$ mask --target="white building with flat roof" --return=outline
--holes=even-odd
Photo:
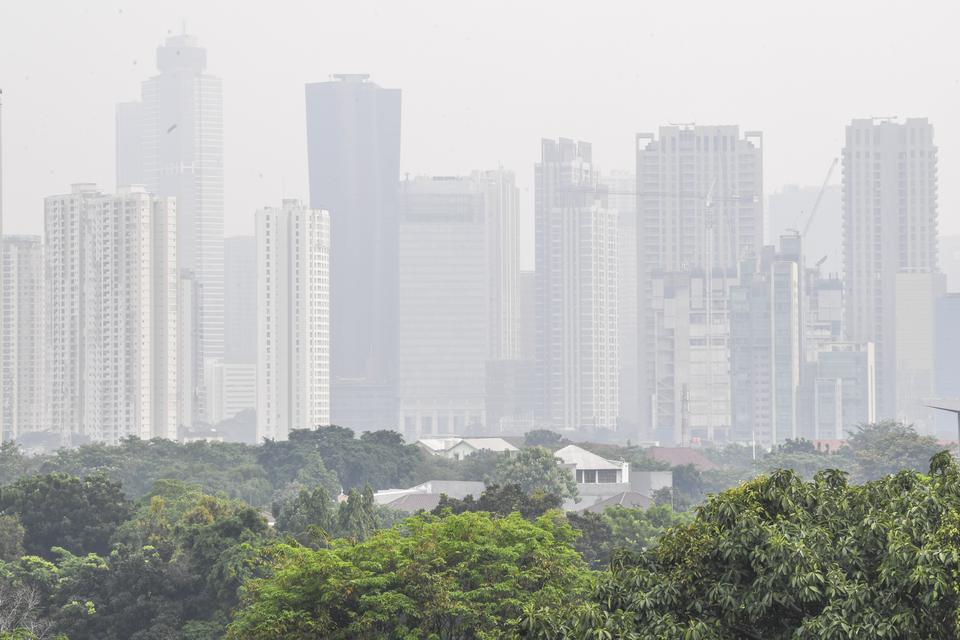
[[[177,266],[176,202],[171,198],[154,198],[141,187],[122,188],[116,195],[101,194],[93,185],[75,185],[71,194],[46,198],[44,220],[46,253],[45,276],[48,315],[47,334],[48,387],[52,428],[59,431],[66,444],[77,434],[94,441],[115,444],[127,436],[177,438],[179,424],[178,331],[179,280]]]
[[[256,215],[257,251],[257,441],[265,438],[285,440],[290,430],[315,428],[330,425],[330,214],[326,211],[307,208],[297,200],[285,199],[281,207],[259,209]]]
[[[535,167],[535,225],[536,365],[540,396],[537,409],[537,421],[547,427],[562,430],[602,429],[616,430],[619,420],[619,275],[618,214],[608,206],[605,186],[599,185],[590,143],[561,138],[541,141],[541,160]]]
[[[939,285],[938,244],[938,150],[934,142],[934,129],[926,118],[908,118],[902,124],[890,119],[857,119],[848,124],[842,159],[844,220],[843,225],[845,328],[847,341],[859,343],[873,342],[876,350],[877,418],[902,418],[916,421],[918,430],[932,433],[932,413],[919,411],[923,398],[933,396],[934,386],[932,382],[933,309]]]
[[[0,442],[18,439],[21,434],[48,430],[45,345],[46,313],[43,245],[39,236],[12,235],[4,237],[2,248],[2,354],[2,423],[0,427]]]

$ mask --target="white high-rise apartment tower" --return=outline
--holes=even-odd
[[[877,418],[899,418],[915,423],[919,429],[932,428],[932,414],[921,404],[934,393],[933,309],[936,297],[943,287],[943,277],[938,268],[937,153],[932,125],[923,117],[899,123],[889,120],[854,119],[847,127],[842,162],[843,169],[845,324],[848,339],[857,343],[873,342],[876,350]]]
[[[195,389],[192,405],[194,417],[202,417],[204,404],[202,386],[204,361],[224,357],[224,205],[222,87],[220,79],[206,73],[206,51],[194,36],[184,34],[169,37],[157,50],[157,65],[160,73],[142,83],[142,101],[117,105],[117,186],[142,184],[157,197],[176,197],[178,214],[177,229],[179,271],[192,275],[196,288],[196,324],[185,318],[182,325],[193,328],[197,335],[187,339],[194,346],[190,366]]]
[[[47,430],[45,374],[45,319],[43,246],[39,236],[8,236],[3,239],[3,278],[2,337],[3,359],[2,365],[3,413],[0,428],[0,441],[17,440],[22,434]]]
[[[265,438],[285,440],[290,430],[316,428],[330,424],[330,288],[329,275],[330,253],[330,216],[327,211],[308,209],[296,200],[284,199],[282,207],[258,209],[256,216],[257,262],[257,440]]]
[[[60,432],[64,443],[86,439],[114,444],[128,436],[176,438],[178,426],[178,298],[176,208],[173,198],[153,198],[141,187],[125,188],[115,195],[100,194],[92,184],[74,185],[72,193],[45,199],[45,278],[47,294],[47,383],[52,429]]]
[[[676,431],[675,424],[657,424],[655,406],[677,405],[672,398],[657,398],[657,381],[671,374],[657,363],[657,325],[652,303],[662,294],[653,290],[653,283],[672,274],[691,274],[706,277],[705,291],[714,291],[713,280],[724,283],[741,261],[759,255],[763,240],[762,137],[759,132],[740,133],[739,127],[731,125],[717,126],[673,125],[659,128],[659,134],[643,133],[636,135],[638,308],[639,408],[642,435],[647,439],[659,438],[668,441]],[[664,414],[673,422],[681,417]],[[728,336],[715,336],[725,344]]]
[[[607,207],[605,190],[599,186],[590,144],[562,138],[558,141],[542,140],[542,161],[535,166],[535,237],[537,344],[537,374],[541,395],[538,419],[546,426],[560,430],[617,429],[619,408],[618,257],[617,212]]]

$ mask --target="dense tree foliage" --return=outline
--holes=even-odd
[[[100,473],[83,479],[56,473],[23,478],[12,484],[0,488],[0,515],[17,516],[24,530],[23,546],[28,553],[49,556],[53,547],[61,547],[77,553],[89,552],[104,553],[109,549],[108,542],[114,531],[130,515],[131,507],[118,485]]]
[[[559,496],[541,491],[530,493],[524,492],[519,484],[512,484],[501,487],[495,484],[486,488],[477,499],[470,495],[463,499],[454,499],[442,494],[439,505],[431,512],[435,515],[444,515],[445,513],[484,512],[505,516],[515,512],[528,519],[539,517],[550,510],[559,509],[563,502]]]
[[[617,556],[591,601],[570,615],[555,610],[527,611],[517,622],[517,635],[530,638],[614,637],[619,638],[942,638],[957,637],[960,601],[960,474],[949,453],[935,454],[928,475],[906,470],[860,486],[848,484],[844,473],[826,470],[807,483],[791,471],[778,471],[709,499],[691,523],[667,531],[654,550]]]
[[[489,483],[501,486],[518,485],[525,493],[532,494],[539,492],[543,494],[550,494],[565,498],[577,497],[576,483],[571,473],[559,465],[559,459],[555,458],[552,452],[542,447],[533,447],[511,453],[500,460],[494,469]]]
[[[496,637],[507,621],[526,607],[561,607],[571,604],[587,590],[590,579],[572,545],[575,534],[559,513],[530,522],[516,514],[499,519],[483,513],[465,513],[439,518],[427,516],[408,519],[401,527],[379,532],[364,542],[335,541],[330,549],[315,550],[294,545],[279,545],[268,552],[274,567],[272,577],[250,581],[244,588],[244,605],[230,626],[229,638],[248,640],[419,638],[472,639]]]
[[[857,427],[846,446],[830,451],[803,440],[789,441],[769,452],[736,445],[705,452],[719,469],[667,465],[637,446],[583,443],[585,447],[607,458],[628,460],[635,471],[672,469],[674,486],[655,495],[657,506],[644,510],[613,506],[600,513],[562,514],[558,509],[575,491],[575,482],[549,451],[566,441],[549,432],[532,432],[529,448],[508,454],[482,451],[458,461],[428,454],[391,432],[355,433],[339,428],[295,432],[291,440],[257,446],[129,440],[116,447],[93,445],[30,458],[8,443],[0,451],[0,640],[122,640],[208,640],[234,638],[622,638],[916,638],[957,636],[960,542],[960,475],[949,456],[937,454],[927,475],[916,473],[937,450],[936,443],[902,425],[887,422]],[[488,488],[477,498],[443,499],[435,511],[409,518],[374,503],[373,489],[410,486],[431,479],[485,480]]]

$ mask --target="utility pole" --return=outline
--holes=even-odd
[[[957,416],[958,442],[957,440],[958,454],[958,458],[960,458],[960,408],[954,408],[935,405],[930,404],[926,404],[927,407],[930,408],[948,412],[953,413]]]

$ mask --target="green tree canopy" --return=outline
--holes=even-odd
[[[431,512],[435,515],[442,515],[448,512],[456,514],[471,511],[486,512],[497,515],[505,516],[515,512],[528,519],[536,518],[553,509],[559,509],[563,503],[559,496],[538,491],[531,494],[524,493],[518,484],[502,486],[492,484],[483,491],[478,499],[468,495],[465,499],[454,499],[442,494],[439,505]]]
[[[943,451],[932,458],[929,476],[908,470],[859,486],[848,484],[842,472],[824,471],[807,483],[791,471],[778,471],[708,499],[691,522],[665,532],[654,549],[615,557],[593,600],[570,616],[556,611],[528,612],[516,621],[518,636],[533,638],[581,638],[585,637],[759,639],[872,638],[909,639],[957,637],[960,607],[960,474],[950,455]]]
[[[430,638],[465,639],[498,637],[508,619],[520,613],[524,606],[563,607],[581,598],[591,578],[572,546],[574,532],[559,514],[547,515],[532,523],[515,514],[500,519],[484,513],[466,513],[439,518],[428,516],[411,518],[393,529],[379,531],[363,543],[336,540],[330,549],[315,550],[293,545],[278,545],[267,555],[273,566],[272,577],[252,581],[244,587],[243,605],[229,628],[228,638],[248,640],[290,640],[324,638],[331,640],[357,640],[387,638]]]
[[[560,462],[551,451],[542,447],[533,447],[511,453],[500,460],[494,469],[488,484],[495,484],[501,486],[518,485],[523,492],[531,495],[538,493],[558,496],[562,499],[576,497],[577,493],[576,483],[572,473],[560,466]]]
[[[58,473],[23,478],[12,484],[0,488],[0,515],[18,515],[25,531],[24,546],[27,553],[50,557],[52,547],[62,547],[76,553],[92,552],[102,554],[108,551],[110,538],[118,526],[131,515],[132,506],[122,492],[119,484],[111,481],[104,474],[96,474],[83,479]]]

